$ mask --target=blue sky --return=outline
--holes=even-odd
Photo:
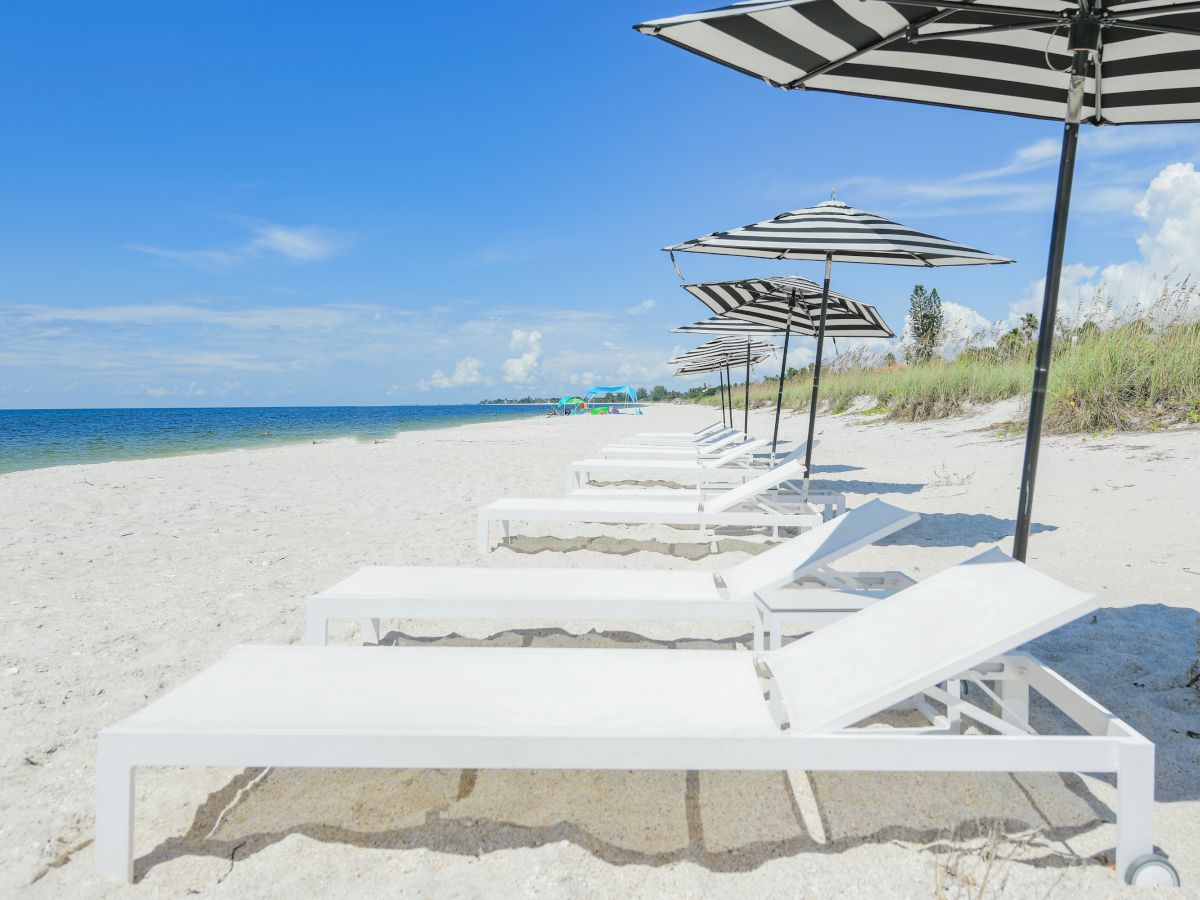
[[[667,380],[666,356],[694,342],[666,331],[705,314],[683,291],[661,246],[821,201],[835,185],[840,198],[908,225],[1018,259],[1017,266],[933,271],[844,265],[834,269],[837,289],[877,306],[898,329],[916,279],[991,322],[1027,307],[1043,272],[1060,128],[1055,123],[818,94],[785,93],[635,33],[632,23],[703,7],[674,0],[427,4],[129,2],[10,5],[0,32],[0,407],[443,403],[574,390],[595,380],[649,385]],[[1200,126],[1154,126],[1084,133],[1068,248],[1068,291],[1091,291],[1100,279],[1127,285],[1193,261],[1187,229],[1200,223]],[[692,254],[679,260],[689,281],[797,271],[817,279],[819,267]]]

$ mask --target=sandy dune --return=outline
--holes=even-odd
[[[476,896],[509,894],[670,896],[929,896],[940,884],[950,896],[1002,888],[1013,895],[1111,895],[1122,891],[1102,856],[1113,847],[1112,785],[1091,776],[931,776],[780,773],[412,772],[171,770],[138,777],[137,885],[111,884],[93,873],[91,851],[95,733],[210,663],[235,643],[299,643],[304,597],[369,563],[714,568],[745,558],[761,541],[755,536],[725,537],[718,555],[684,529],[603,527],[530,529],[482,561],[473,548],[475,508],[497,497],[561,495],[564,464],[625,433],[692,428],[716,417],[711,410],[660,406],[645,417],[512,421],[406,434],[383,444],[336,442],[0,475],[0,731],[0,855],[0,893],[38,896],[327,894]],[[1200,655],[1200,430],[1112,437],[1051,439],[1043,449],[1031,562],[1048,573],[1101,596],[1102,612],[1037,641],[1034,651],[1156,742],[1158,750],[1157,842],[1179,868],[1189,892],[1200,891],[1200,692],[1183,686]],[[1002,406],[968,418],[921,424],[884,423],[854,414],[821,419],[817,475],[858,501],[873,494],[922,513],[923,522],[853,557],[854,568],[903,568],[920,579],[1008,538],[1014,517],[1021,444],[996,437],[996,423],[1017,414]],[[734,651],[746,637],[741,626],[621,623],[590,634],[591,624],[391,622],[388,641],[442,638],[443,643],[628,646],[666,644]],[[768,416],[755,413],[751,430],[767,432]]]

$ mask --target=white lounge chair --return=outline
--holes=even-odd
[[[720,428],[700,434],[643,433],[629,436],[613,442],[610,446],[636,446],[701,447],[712,443],[729,435],[742,433],[726,426]]]
[[[438,648],[236,647],[209,668],[99,735],[95,856],[100,871],[125,880],[132,878],[134,772],[148,766],[514,769],[1115,772],[1117,783],[1116,872],[1137,883],[1168,881],[1171,865],[1153,853],[1154,745],[1033,658],[1010,650],[1095,608],[1094,600],[992,550],[776,651],[766,653],[616,649]],[[1030,687],[1072,719],[1084,733],[1039,735],[1026,717]],[[853,727],[898,704],[914,709],[929,721],[923,727]],[[972,720],[990,733],[963,733],[963,720]],[[964,680],[972,685],[970,701],[956,689]]]
[[[683,439],[698,440],[719,431],[725,431],[728,427],[722,422],[714,422],[692,432],[640,432],[632,437],[640,439]]]
[[[600,449],[599,453],[602,458],[674,458],[685,459],[710,458],[718,455],[728,448],[746,443],[753,439],[741,432],[733,431],[713,441],[698,444],[678,445],[610,444]]]
[[[595,469],[601,472],[608,470],[620,472],[636,471],[644,467],[652,468],[665,466],[672,467],[716,469],[734,466],[750,466],[755,451],[764,449],[769,443],[762,439],[752,439],[724,450],[710,458],[700,459],[673,459],[658,457],[612,459],[608,458],[590,458],[574,462],[568,466],[569,480],[569,490],[582,485],[586,480],[587,473]]]
[[[511,521],[524,521],[697,526],[703,534],[720,527],[770,528],[774,537],[780,528],[811,528],[824,522],[823,514],[810,504],[783,504],[772,498],[771,490],[783,482],[800,477],[804,469],[803,460],[793,460],[762,472],[755,478],[703,502],[691,501],[582,500],[567,498],[501,499],[481,508],[479,512],[477,537],[480,553],[487,553],[491,549],[490,530],[491,522],[500,521],[506,541],[509,536]]]
[[[535,619],[539,621],[588,620],[744,621],[752,625],[755,649],[764,649],[764,630],[770,631],[773,646],[778,646],[782,623],[823,624],[858,610],[914,582],[901,572],[844,572],[831,567],[838,559],[915,523],[920,516],[875,499],[860,507],[739,564],[717,572],[620,569],[581,569],[369,566],[307,600],[305,640],[307,644],[325,645],[331,619],[359,619],[364,642],[380,643],[380,619]]]
[[[567,492],[586,486],[593,476],[640,476],[650,480],[695,481],[701,489],[710,484],[738,483],[755,477],[772,464],[768,457],[759,457],[756,452],[767,446],[769,442],[761,439],[755,439],[728,449],[711,459],[687,459],[677,460],[657,458],[633,459],[608,459],[592,458],[575,461],[567,466]],[[806,442],[801,443],[777,461],[781,463],[803,458]]]
[[[569,499],[584,501],[657,502],[667,501],[710,502],[732,488],[729,484],[702,488],[664,488],[633,486],[601,487],[588,486],[570,492],[565,496]],[[769,495],[773,504],[784,510],[791,506],[799,508],[806,504],[822,511],[826,518],[838,516],[846,511],[846,496],[840,492],[809,486],[807,497],[803,494],[803,481],[782,483],[777,490]]]

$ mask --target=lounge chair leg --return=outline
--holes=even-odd
[[[753,630],[752,649],[757,652],[761,652],[764,648],[764,624],[761,614],[755,614],[752,625]]]
[[[328,644],[328,618],[324,614],[309,610],[306,615],[305,632],[305,644],[311,646],[323,646]]]
[[[490,552],[490,519],[481,514],[478,519],[477,532],[477,544],[478,552],[485,555]]]
[[[100,738],[96,772],[97,792],[95,851],[97,868],[102,874],[128,882],[133,881],[133,829],[134,771],[125,755],[112,746],[112,739],[102,734]]]
[[[502,541],[503,545],[508,545],[511,539],[510,520],[502,520],[502,525],[503,537]]]
[[[948,729],[951,734],[961,734],[962,726],[961,711],[957,703],[947,704],[946,714],[948,725]],[[948,680],[946,683],[946,691],[952,696],[956,698],[961,697],[962,693],[962,682],[958,680]]]
[[[1131,862],[1144,855],[1153,853],[1152,827],[1154,788],[1154,745],[1147,741],[1118,746],[1117,755],[1117,815],[1116,872],[1124,881]]]
[[[997,693],[1004,706],[996,712],[1004,721],[1023,726],[1028,722],[1029,710],[1029,687],[1027,679],[1023,676],[1016,678],[1007,678],[999,681],[997,685]]]
[[[377,645],[381,643],[380,624],[380,619],[376,618],[362,618],[360,622],[361,641],[365,644],[372,644]]]

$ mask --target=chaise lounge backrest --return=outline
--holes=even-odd
[[[782,694],[792,733],[828,733],[854,724],[906,698],[1048,632],[1096,608],[1094,595],[1068,587],[997,550],[992,549],[809,635],[782,649],[762,656]]]
[[[795,460],[804,458],[807,445],[807,441],[800,441],[795,448],[779,459],[778,463],[790,462]],[[813,444],[814,449],[820,442],[814,439]]]
[[[703,461],[703,465],[710,468],[717,468],[743,456],[765,445],[766,441],[761,439],[753,439],[726,450],[712,459]]]
[[[869,545],[918,521],[920,515],[874,499],[819,526],[732,567],[721,574],[732,598],[749,600],[755,595],[784,585],[833,562],[856,550]]]
[[[701,504],[701,510],[709,512],[718,512],[727,510],[760,494],[787,480],[801,476],[805,466],[801,459],[767,469],[760,475],[747,481],[741,485],[719,494]]]

